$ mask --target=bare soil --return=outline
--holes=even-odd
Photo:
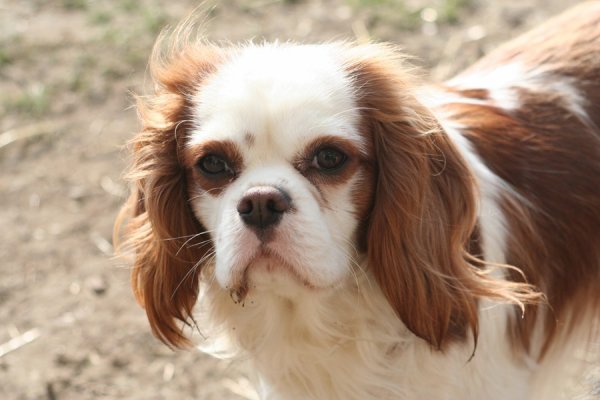
[[[255,399],[248,382],[249,370],[214,359],[195,351],[171,351],[151,335],[143,310],[137,306],[129,289],[129,265],[112,257],[112,223],[128,189],[120,178],[128,160],[121,146],[139,129],[130,92],[143,92],[147,58],[157,33],[166,23],[175,23],[198,4],[192,1],[142,0],[0,0],[0,399]],[[398,1],[388,0],[223,0],[213,11],[205,34],[214,41],[232,41],[290,39],[305,42],[370,38],[400,43],[434,79],[446,78],[505,40],[577,2],[560,0],[512,0],[497,2],[478,0]]]

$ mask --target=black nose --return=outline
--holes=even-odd
[[[252,228],[261,230],[261,231],[276,225],[281,219],[284,213],[290,210],[291,206],[291,201],[289,195],[282,190],[271,186],[258,186],[250,189],[245,193],[237,206],[237,210],[241,218],[246,225]]]

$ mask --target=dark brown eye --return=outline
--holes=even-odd
[[[220,175],[233,172],[225,159],[219,156],[215,155],[208,155],[199,160],[197,166],[202,172],[207,175]]]
[[[320,150],[316,153],[313,162],[319,169],[326,171],[332,172],[342,167],[347,159],[346,155],[337,149],[328,147]]]

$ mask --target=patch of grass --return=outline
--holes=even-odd
[[[70,74],[70,78],[67,85],[69,91],[78,93],[87,91],[90,85],[89,78],[90,73],[94,73],[94,67],[97,66],[98,62],[97,58],[91,54],[83,54],[78,57],[75,63],[74,71]]]
[[[154,35],[158,34],[163,27],[167,24],[168,20],[167,15],[157,9],[147,8],[143,10],[143,24],[146,31]]]
[[[139,8],[139,2],[136,0],[121,0],[120,5],[121,9],[126,12],[132,12]]]
[[[419,13],[420,9],[409,7],[404,0],[347,0],[348,4],[355,8],[365,9],[369,11],[369,28],[373,27],[381,23],[389,24],[402,29],[412,30],[417,28],[420,23]]]
[[[2,47],[0,47],[0,68],[4,66],[8,65],[13,62],[13,57],[9,54],[6,48]]]
[[[108,27],[103,33],[101,38],[101,42],[106,43],[112,46],[117,46],[121,44],[123,35],[117,30],[111,27]]]
[[[80,69],[72,75],[70,80],[68,83],[68,87],[69,91],[74,92],[84,92],[88,90],[89,84],[88,80],[84,73]]]
[[[445,0],[442,4],[438,9],[440,21],[449,23],[454,24],[458,22],[461,14],[470,4],[472,0]]]
[[[12,111],[29,114],[33,116],[41,116],[48,112],[50,106],[50,102],[48,92],[44,85],[35,85],[28,88],[16,97],[8,100],[5,106],[8,111]]]
[[[108,80],[113,81],[121,79],[127,75],[127,72],[122,68],[121,68],[114,66],[110,66],[105,68],[102,72],[102,76]]]
[[[132,66],[137,67],[145,65],[148,61],[149,57],[149,50],[142,48],[133,48],[125,54],[125,59],[128,65]]]
[[[145,27],[136,19],[136,23],[128,29],[118,29],[110,27],[104,31],[101,40],[103,46],[112,48],[118,54],[117,58],[124,61],[127,65],[137,66],[144,65],[148,58],[152,41],[155,37],[155,34],[144,31]]]
[[[109,26],[103,37],[112,42],[124,42],[135,37],[153,37],[161,31],[169,21],[169,17],[162,8],[154,7],[136,6],[132,11],[136,12],[129,17],[130,24],[126,26],[120,26],[116,32],[114,27]],[[121,36],[121,39],[115,39],[114,34]]]
[[[91,22],[97,25],[104,25],[110,22],[113,18],[112,14],[107,11],[95,11],[90,17]]]
[[[438,18],[436,22],[453,24],[458,22],[461,15],[473,0],[443,0],[436,2],[431,2],[423,1],[419,4],[409,3],[403,0],[346,0],[348,4],[356,8],[360,8],[368,10],[370,14],[370,25],[374,26],[380,23],[389,24],[399,28],[411,30],[419,28],[422,24],[421,13],[425,8],[431,8],[437,11]]]
[[[405,10],[407,7],[404,1],[400,0],[346,0],[349,4],[355,7],[367,8],[370,7],[387,7],[391,9],[401,10]]]
[[[64,9],[71,10],[86,10],[88,6],[88,0],[61,0],[61,4]]]
[[[135,68],[143,67],[147,62],[151,46],[158,33],[170,22],[169,15],[165,9],[152,4],[150,5],[130,0],[113,0],[116,7],[109,9],[102,9],[111,13],[107,15],[98,13],[93,14],[94,21],[102,25],[97,39],[99,47],[110,50],[116,58]],[[112,68],[99,60],[96,66],[97,75],[101,74],[103,78],[112,81],[120,79],[128,75],[128,70],[121,68]],[[74,77],[72,81],[72,88],[79,90],[86,84],[85,79]]]

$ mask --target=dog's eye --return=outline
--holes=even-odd
[[[208,155],[199,160],[197,165],[202,172],[208,175],[220,175],[226,173],[231,173],[232,171],[225,159],[219,156],[215,155]]]
[[[334,148],[328,147],[318,151],[315,155],[313,160],[313,164],[317,167],[322,170],[329,171],[335,171],[343,166],[347,158],[345,154]]]

